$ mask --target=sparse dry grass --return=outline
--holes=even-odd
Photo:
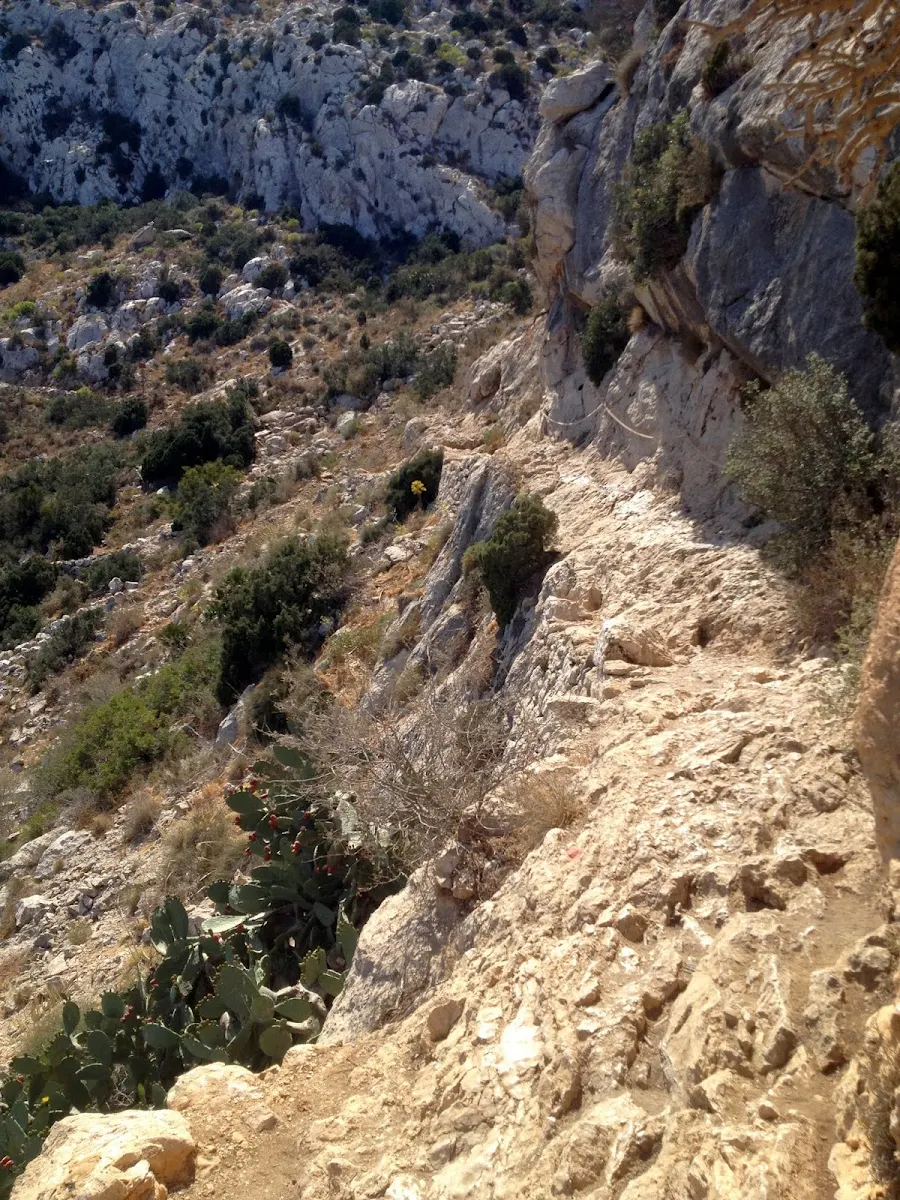
[[[133,844],[145,838],[153,829],[159,817],[161,809],[161,802],[159,798],[146,790],[142,790],[127,806],[124,817],[123,834],[128,843]]]
[[[116,609],[110,620],[109,627],[109,635],[113,645],[117,648],[121,648],[142,628],[144,617],[143,605],[137,604],[132,604]]]
[[[230,879],[240,861],[245,842],[244,836],[235,828],[234,815],[221,798],[221,787],[217,784],[207,784],[195,797],[190,811],[184,818],[173,823],[164,834],[161,860],[165,874],[162,880],[161,894],[175,894],[186,900],[194,897],[208,884],[219,879]]]
[[[505,791],[505,797],[512,811],[512,830],[506,837],[507,851],[516,859],[521,860],[532,850],[541,844],[548,832],[553,829],[569,829],[576,825],[584,814],[584,802],[573,786],[572,778],[567,773],[555,772],[528,773],[518,776]]]
[[[66,936],[71,945],[76,946],[81,946],[87,943],[91,938],[93,927],[92,922],[86,918],[81,918],[69,922],[66,927]]]
[[[11,949],[0,958],[0,994],[5,995],[18,983],[29,958],[29,951],[25,949]]]
[[[6,940],[16,931],[15,914],[18,901],[37,888],[36,882],[30,877],[23,875],[13,875],[7,885],[6,901],[0,913],[0,940]]]

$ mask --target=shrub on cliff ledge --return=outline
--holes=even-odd
[[[766,518],[779,522],[786,531],[771,543],[778,559],[789,569],[799,569],[825,549],[838,522],[860,523],[868,513],[867,489],[875,477],[876,462],[872,449],[872,437],[857,406],[850,397],[843,377],[819,356],[810,355],[805,370],[791,370],[768,391],[757,384],[749,385],[745,427],[733,441],[728,458],[728,473],[737,481],[743,499]]]
[[[427,508],[437,496],[443,466],[443,449],[437,448],[423,450],[398,468],[389,478],[386,493],[386,506],[395,521],[402,522],[416,507]],[[418,482],[419,488],[414,487]]]
[[[607,373],[618,359],[629,339],[627,316],[626,310],[615,299],[608,297],[598,301],[590,311],[582,337],[582,352],[587,374],[592,383],[599,386]]]
[[[464,571],[477,570],[489,595],[492,607],[502,629],[510,623],[529,582],[536,573],[546,568],[552,558],[548,546],[558,526],[558,516],[548,509],[537,495],[525,494],[517,498],[510,509],[501,515],[490,538],[469,547],[464,557]]]
[[[719,174],[708,147],[691,136],[686,109],[669,124],[654,124],[643,130],[635,140],[632,156],[613,192],[612,240],[616,254],[632,264],[635,278],[640,280],[674,267],[686,250],[694,217],[718,190]]]
[[[863,298],[865,321],[869,328],[881,335],[889,349],[900,353],[900,162],[891,169],[879,185],[875,199],[858,213],[857,226],[855,283]]]

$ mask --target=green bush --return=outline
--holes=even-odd
[[[347,596],[346,577],[349,562],[345,540],[336,536],[322,534],[302,540],[290,538],[272,550],[258,568],[234,568],[218,588],[207,616],[222,627],[222,659],[218,693],[223,703],[232,702],[246,686],[256,680],[289,649],[310,654],[322,643]]]
[[[865,325],[881,336],[890,350],[900,353],[900,163],[896,163],[879,184],[875,198],[857,213],[856,262],[854,280],[863,300]]]
[[[202,293],[209,296],[216,297],[221,288],[224,277],[223,271],[216,264],[207,264],[201,272],[198,278],[198,285]]]
[[[118,437],[124,437],[146,426],[148,418],[148,410],[145,401],[137,397],[127,397],[117,405],[113,411],[110,427],[112,433]]]
[[[166,276],[160,280],[158,287],[158,296],[167,304],[172,304],[179,300],[181,296],[182,288],[181,284],[176,280]]]
[[[196,403],[184,410],[177,426],[156,431],[148,438],[141,463],[142,478],[148,482],[179,478],[184,469],[220,459],[227,465],[242,468],[248,467],[255,454],[253,414],[242,395],[236,394],[222,404],[209,401]]]
[[[359,24],[346,20],[335,20],[333,27],[332,42],[336,44],[344,44],[352,46],[359,46],[361,41],[361,34]]]
[[[208,303],[201,306],[187,322],[185,326],[185,330],[191,342],[212,337],[217,332],[221,323],[213,305]]]
[[[7,250],[0,250],[0,286],[4,286],[18,282],[25,272],[25,264],[21,254],[15,251]]]
[[[632,156],[613,192],[612,242],[617,254],[632,264],[635,278],[641,280],[673,267],[686,251],[693,219],[718,190],[719,174],[708,147],[693,138],[689,131],[687,111],[683,111],[669,124],[655,124],[644,129],[635,140]]]
[[[5,61],[11,61],[15,59],[21,51],[30,45],[30,39],[24,32],[18,32],[7,35],[2,52],[2,59]]]
[[[531,289],[526,281],[522,279],[514,279],[503,284],[499,292],[499,298],[505,303],[509,304],[517,315],[524,315],[530,312],[533,304],[533,297]]]
[[[742,498],[765,518],[778,522],[785,530],[771,545],[776,557],[786,569],[797,570],[825,549],[837,523],[851,513],[864,512],[868,504],[866,492],[876,474],[871,435],[858,408],[849,395],[843,376],[817,355],[810,355],[805,370],[791,370],[768,391],[756,383],[748,388],[745,428],[734,438],[728,457],[728,474],[737,482]]]
[[[46,416],[49,423],[58,427],[73,429],[105,425],[110,418],[111,406],[107,400],[87,387],[81,387],[73,394],[61,394],[54,397],[46,407]]]
[[[596,385],[600,385],[609,369],[615,364],[629,340],[626,310],[614,298],[605,298],[597,302],[589,313],[581,341],[583,357],[588,378]]]
[[[414,337],[402,331],[394,340],[367,347],[353,347],[339,358],[331,361],[324,367],[323,376],[326,386],[326,399],[331,400],[344,393],[348,393],[367,403],[374,400],[384,383],[393,378],[402,378],[410,374],[419,360],[419,350]]]
[[[261,271],[256,281],[255,286],[272,291],[280,291],[286,284],[289,276],[287,267],[279,262],[270,262]]]
[[[370,20],[377,22],[396,26],[403,20],[405,13],[405,5],[404,0],[369,0],[368,5]]]
[[[87,788],[101,806],[113,804],[139,772],[145,772],[172,749],[178,736],[172,726],[176,717],[184,723],[207,707],[218,670],[218,654],[206,647],[186,651],[180,658],[134,686],[120,691],[104,702],[87,709],[63,735],[57,747],[45,756],[35,775],[38,793],[51,795],[77,788]]]
[[[244,340],[252,331],[258,320],[258,315],[252,311],[248,311],[240,318],[231,319],[222,321],[214,336],[215,343],[220,346],[227,346],[234,345]]]
[[[490,82],[495,86],[506,90],[511,99],[521,101],[526,99],[528,92],[529,77],[526,71],[513,61],[504,63],[490,75]]]
[[[78,448],[70,454],[51,459],[33,459],[18,470],[0,478],[0,527],[7,546],[20,553],[32,550],[43,552],[52,549],[61,558],[85,556],[100,542],[109,520],[109,511],[115,501],[122,458],[117,448],[107,445]]]
[[[392,473],[387,483],[385,499],[386,506],[395,521],[402,522],[415,508],[427,508],[437,497],[443,466],[443,450],[439,448],[422,450]],[[423,485],[424,491],[413,487],[417,482]]]
[[[95,642],[96,634],[102,622],[102,614],[93,610],[63,618],[37,653],[28,658],[26,672],[26,682],[33,691],[39,691],[49,677],[83,656]]]
[[[224,533],[229,523],[232,502],[242,477],[235,468],[216,461],[187,469],[181,478],[176,499],[173,530],[183,533],[186,540],[202,546],[213,540],[219,540],[217,534]]]
[[[149,360],[160,347],[160,340],[158,335],[151,330],[145,329],[137,333],[130,343],[125,356],[129,362],[137,362]]]
[[[543,571],[552,559],[548,544],[556,532],[558,521],[556,514],[546,508],[537,495],[526,494],[516,498],[511,508],[501,515],[490,538],[469,547],[464,557],[464,570],[477,570],[488,593],[493,610],[502,630],[509,624],[529,583],[538,572]]]
[[[458,359],[456,348],[450,343],[444,343],[426,355],[417,370],[415,378],[415,390],[420,399],[425,400],[444,388],[452,385],[455,377]]]
[[[270,346],[268,352],[269,359],[273,368],[280,368],[285,369],[291,366],[293,359],[293,352],[290,345],[285,341],[280,339],[273,342]]]
[[[33,555],[20,562],[14,563],[0,570],[0,650],[5,650],[34,636],[39,630],[41,623],[41,614],[37,604],[54,589],[57,578],[57,569],[41,556]]]
[[[188,392],[193,393],[201,390],[211,377],[211,370],[195,359],[188,358],[167,364],[166,369],[166,380]]]
[[[101,595],[107,592],[109,582],[114,578],[119,578],[124,581],[139,582],[142,576],[142,567],[139,557],[132,551],[122,550],[99,557],[89,564],[83,575],[83,580],[92,595]]]
[[[85,299],[90,306],[99,309],[105,309],[110,306],[116,296],[116,287],[114,278],[108,270],[103,270],[93,276],[85,290]]]

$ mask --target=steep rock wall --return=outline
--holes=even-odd
[[[197,6],[183,5],[164,23],[147,23],[126,4],[112,4],[99,12],[37,0],[8,5],[3,15],[9,33],[26,36],[30,44],[0,64],[0,95],[4,96],[2,162],[25,179],[33,192],[47,192],[58,201],[91,203],[105,197],[131,202],[151,189],[219,178],[241,196],[258,196],[266,209],[295,205],[305,224],[345,223],[374,238],[403,230],[419,235],[438,224],[477,244],[502,236],[504,223],[488,206],[478,181],[517,175],[533,144],[537,123],[536,102],[511,100],[505,91],[466,78],[463,94],[454,97],[441,88],[413,80],[390,86],[380,104],[365,103],[358,93],[376,76],[385,53],[375,46],[328,45],[314,52],[306,38],[331,17],[299,4],[285,10],[274,25],[245,21],[228,30]]]
[[[640,132],[689,108],[691,131],[709,147],[722,176],[715,195],[694,221],[687,250],[676,268],[637,285],[636,295],[653,321],[663,330],[689,336],[715,353],[725,347],[743,368],[771,380],[818,352],[846,374],[856,400],[874,416],[891,407],[896,384],[892,360],[879,338],[863,328],[861,303],[852,283],[854,256],[854,201],[823,170],[808,168],[801,138],[792,136],[776,88],[788,50],[783,41],[756,48],[752,67],[720,95],[710,99],[699,79],[711,45],[707,34],[686,21],[722,21],[742,6],[690,0],[655,42],[648,41],[652,14],[646,9],[637,26],[645,50],[627,96],[616,90],[545,123],[525,175],[534,207],[538,273],[545,285],[551,307],[550,325],[572,335],[571,314],[593,303],[600,294],[623,289],[622,270],[609,249],[613,190]],[[603,395],[588,383],[585,410],[596,408]],[[569,405],[564,420],[582,416]]]

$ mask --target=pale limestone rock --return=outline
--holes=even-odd
[[[24,897],[17,902],[15,909],[15,918],[16,928],[20,929],[26,925],[40,922],[47,913],[55,909],[57,905],[55,900],[47,896],[39,894],[33,894]]]
[[[97,313],[90,313],[77,318],[71,326],[66,338],[67,348],[71,351],[80,352],[87,348],[103,341],[109,332],[109,325],[103,316]]]
[[[402,892],[384,901],[363,928],[344,987],[332,1008],[318,1045],[355,1040],[364,1033],[378,1028],[396,1013],[413,1004],[441,978],[441,956],[460,920],[460,907],[448,892],[433,886],[429,871],[422,868],[413,874]],[[395,932],[402,927],[405,935],[399,940]]]
[[[276,1127],[279,1117],[268,1107],[257,1076],[245,1068],[234,1064],[209,1063],[194,1068],[178,1078],[166,1097],[166,1108],[192,1117],[200,1115],[205,1123],[214,1124],[217,1120],[227,1124],[239,1123],[258,1133]]]
[[[180,1114],[166,1111],[127,1111],[113,1115],[79,1114],[64,1118],[51,1128],[40,1155],[29,1164],[13,1190],[16,1200],[64,1200],[75,1195],[97,1200],[165,1200],[169,1188],[189,1182],[193,1174],[196,1146],[187,1123]]]
[[[591,108],[607,91],[615,86],[613,71],[606,62],[596,62],[585,68],[552,80],[543,91],[539,108],[542,118],[553,123],[564,121],[582,111]]]
[[[426,1023],[429,1037],[434,1042],[442,1041],[447,1037],[464,1010],[464,1001],[460,999],[449,999],[433,1006],[429,1011],[426,1019]]]

